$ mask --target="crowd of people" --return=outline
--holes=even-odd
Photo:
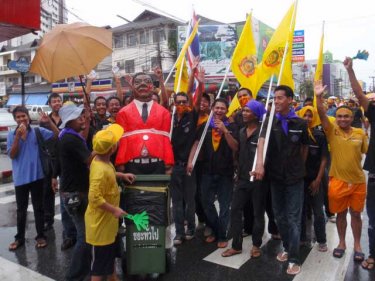
[[[223,249],[222,256],[227,257],[242,253],[243,237],[252,235],[251,257],[256,258],[262,255],[262,239],[265,228],[265,213],[268,217],[268,231],[274,239],[281,240],[283,249],[276,257],[279,262],[288,262],[287,273],[293,276],[301,271],[300,245],[312,242],[305,231],[312,216],[317,251],[327,252],[326,221],[335,217],[339,241],[333,251],[333,257],[342,258],[346,250],[345,235],[349,210],[354,240],[354,261],[361,262],[364,269],[373,269],[375,260],[375,162],[374,157],[375,137],[372,133],[368,144],[368,129],[375,130],[375,105],[367,99],[356,79],[350,57],[344,61],[358,106],[353,98],[347,104],[337,105],[333,99],[324,100],[325,87],[320,80],[315,83],[316,106],[309,97],[300,105],[294,103],[294,91],[286,85],[276,86],[271,107],[263,103],[248,88],[240,88],[237,93],[241,108],[228,117],[228,99],[204,93],[204,69],[195,61],[189,80],[189,91],[167,95],[161,70],[157,69],[154,76],[159,80],[160,89],[155,89],[151,74],[139,73],[127,78],[132,94],[123,95],[119,77],[115,77],[118,95],[107,99],[101,96],[94,99],[92,109],[87,94],[82,105],[78,106],[71,102],[63,103],[59,94],[51,94],[48,101],[53,113],[42,114],[38,131],[30,126],[30,119],[26,107],[18,106],[12,112],[19,127],[8,135],[8,154],[12,161],[17,207],[17,233],[9,248],[12,252],[24,245],[28,196],[31,192],[37,233],[36,248],[47,247],[46,232],[53,227],[55,193],[59,191],[63,234],[62,251],[74,247],[70,268],[66,280],[82,280],[90,272],[92,280],[101,280],[105,275],[115,279],[114,260],[119,256],[118,221],[127,214],[120,192],[118,179],[130,186],[140,174],[171,174],[169,189],[172,200],[172,210],[176,231],[173,243],[177,246],[195,237],[197,229],[204,229],[204,241]],[[365,258],[360,244],[362,225],[361,215],[366,201],[369,224],[369,257]],[[44,169],[41,145],[44,141],[48,150],[52,169],[49,173]],[[200,83],[193,98],[192,87],[195,78]],[[363,170],[361,164],[362,156],[368,152]],[[364,170],[369,171],[367,186]],[[228,248],[229,237],[234,240]],[[85,88],[90,90],[90,79]],[[217,199],[219,210],[214,206]]]

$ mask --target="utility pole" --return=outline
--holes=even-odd
[[[368,78],[372,79],[372,92],[375,92],[375,76],[371,76]]]

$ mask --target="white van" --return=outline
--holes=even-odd
[[[48,114],[49,114],[53,111],[52,110],[48,105],[27,105],[26,108],[28,109],[31,120],[32,121],[38,121],[40,120],[40,116],[39,113],[41,112],[45,112]]]

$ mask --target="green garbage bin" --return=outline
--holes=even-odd
[[[135,184],[126,187],[125,192],[125,210],[132,214],[147,211],[149,218],[149,226],[147,230],[142,230],[138,231],[135,226],[131,221],[127,221],[126,238],[126,262],[128,274],[165,273],[166,266],[165,234],[169,219],[168,210],[169,203],[168,186],[170,179],[170,175],[138,175]]]

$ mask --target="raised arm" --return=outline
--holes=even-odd
[[[163,73],[160,67],[156,67],[155,69],[154,67],[154,73],[157,77],[159,81],[160,93],[157,94],[160,96],[160,104],[166,108],[168,108],[168,98],[164,82]]]
[[[323,128],[326,132],[328,130],[330,126],[330,122],[327,115],[326,116],[326,111],[323,104],[323,94],[327,86],[325,84],[323,87],[322,82],[323,81],[316,81],[314,84],[314,92],[316,96],[317,108],[318,112],[321,122]]]
[[[355,73],[353,69],[353,62],[351,58],[350,57],[346,57],[343,63],[348,73],[349,77],[349,79],[352,89],[360,104],[364,109],[366,111],[367,111],[369,103],[368,99],[367,98],[363,92],[361,87],[356,77]]]
[[[204,91],[205,81],[205,70],[203,67],[199,67],[197,78],[197,79],[199,82],[199,86],[198,90],[195,104],[193,104],[194,108],[197,111],[195,112],[199,112],[200,108],[201,98]]]

